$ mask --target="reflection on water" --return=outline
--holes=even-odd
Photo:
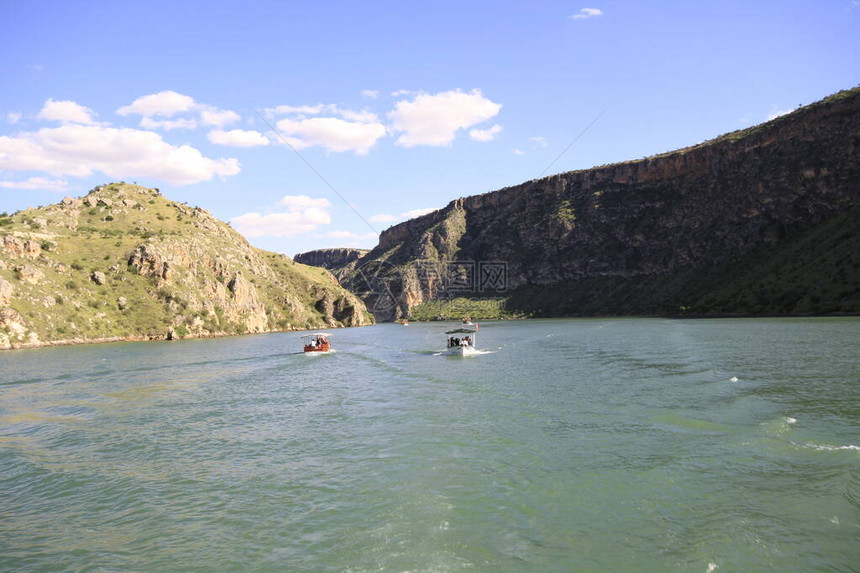
[[[445,324],[386,325],[335,332],[336,354],[306,357],[295,334],[161,343],[117,344],[0,353],[0,570],[84,570],[489,571],[783,571],[852,570],[860,560],[856,539],[860,524],[860,372],[856,358],[860,319],[808,319],[800,320],[558,320],[481,324],[481,356],[443,357]]]

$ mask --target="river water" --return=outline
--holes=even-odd
[[[476,343],[488,352],[468,358],[443,356],[445,323],[380,326],[334,331],[334,355],[303,356],[297,333],[203,340],[117,344],[3,352],[0,356],[0,571],[610,572],[860,571],[860,319],[836,319],[710,320],[615,319],[496,322],[481,325]]]

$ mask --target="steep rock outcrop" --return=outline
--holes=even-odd
[[[29,265],[20,265],[13,268],[19,281],[23,283],[34,285],[39,283],[45,276],[44,272],[35,266]]]
[[[558,291],[575,290],[587,280],[592,288],[602,288],[610,282],[627,285],[618,296],[630,296],[638,287],[653,289],[650,278],[661,277],[665,283],[683,275],[686,282],[697,282],[697,273],[734,264],[769,248],[776,249],[857,206],[860,193],[860,88],[838,94],[754,128],[731,133],[704,144],[641,160],[560,174],[489,193],[455,200],[440,210],[387,229],[381,234],[378,246],[360,260],[356,269],[370,269],[378,286],[363,297],[379,319],[388,320],[407,314],[415,304],[450,295],[458,264],[471,265],[467,291],[508,293],[513,290],[544,285]],[[497,264],[504,272],[504,283],[482,290],[481,264]],[[669,295],[661,308],[644,305],[632,312],[663,312],[679,303]],[[378,291],[388,289],[396,304],[379,305]],[[361,273],[353,273],[344,283],[362,293],[355,285]],[[708,287],[702,286],[694,295],[703,298]],[[555,314],[552,309],[543,309],[542,314]]]
[[[346,266],[358,259],[369,251],[366,249],[344,248],[332,248],[328,249],[320,249],[296,254],[294,260],[302,264],[321,267],[333,271]]]
[[[10,282],[0,278],[0,307],[4,307],[8,305],[12,299],[14,291],[14,286]]]
[[[23,258],[31,260],[35,260],[41,252],[40,244],[33,240],[27,239],[23,239],[19,237],[11,235],[7,235],[3,237],[3,248],[8,256],[12,258]]]
[[[335,248],[331,249],[320,249],[296,254],[294,260],[299,263],[324,268],[330,271],[339,280],[350,273],[354,268],[360,258],[369,252],[365,249],[343,248]]]
[[[262,332],[266,330],[268,321],[264,307],[261,302],[256,288],[239,271],[226,285],[231,294],[226,306],[226,313],[229,318],[235,318],[239,316],[244,316],[247,327],[250,332]]]

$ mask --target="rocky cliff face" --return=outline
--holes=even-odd
[[[619,288],[618,296],[637,298],[638,289],[654,289],[655,284],[666,285],[663,300],[627,309],[630,313],[667,312],[695,299],[703,304],[709,292],[706,284],[693,292],[678,284],[681,276],[686,285],[702,282],[696,276],[735,265],[754,265],[754,256],[764,260],[841,214],[853,212],[860,195],[860,89],[853,88],[762,125],[733,133],[700,145],[642,160],[566,173],[477,196],[459,199],[440,210],[383,231],[378,247],[359,261],[356,268],[376,269],[377,291],[388,289],[394,301],[383,310],[372,295],[363,297],[381,320],[407,315],[416,304],[449,295],[460,280],[458,292],[499,293],[522,305],[524,291],[544,298],[550,286],[555,301],[559,292],[578,293],[565,309],[534,307],[538,314],[577,314],[576,305],[587,306],[590,289]],[[844,259],[823,271],[839,275],[850,292],[858,261],[848,251]],[[833,311],[855,312],[856,282],[852,294],[841,293]],[[755,312],[750,310],[722,308],[722,312]],[[819,260],[822,253],[805,253],[812,260]],[[355,289],[355,275],[346,282]],[[856,226],[856,217],[845,224]]]
[[[336,277],[340,278],[346,270],[354,267],[353,263],[369,252],[367,249],[344,248],[332,248],[328,249],[320,249],[296,254],[294,258],[295,261],[302,264],[324,268],[332,272]]]
[[[0,348],[110,340],[175,338],[370,324],[373,320],[360,300],[340,287],[330,272],[299,264],[283,256],[253,248],[243,237],[204,210],[169,201],[156,190],[125,184],[100,186],[81,199],[67,198],[57,205],[27,210],[0,218]]]

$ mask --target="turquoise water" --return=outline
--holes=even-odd
[[[858,571],[860,561],[860,319],[688,320],[637,319],[497,322],[482,325],[476,342],[490,352],[470,358],[439,356],[448,324],[389,325],[334,331],[335,355],[302,356],[297,333],[164,343],[130,343],[0,353],[0,571],[76,571],[601,572]]]

